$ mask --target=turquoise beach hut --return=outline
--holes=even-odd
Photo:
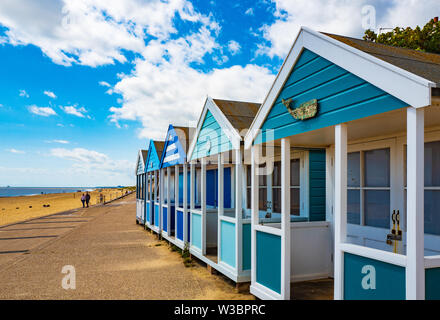
[[[250,186],[252,215],[252,262],[251,293],[262,299],[289,299],[295,291],[295,281],[334,277],[334,299],[440,299],[440,55],[388,46],[346,37],[316,32],[307,28],[302,28],[245,138],[245,147],[251,150]]]
[[[162,215],[163,225],[162,234],[164,238],[176,245],[182,249],[189,240],[189,221],[188,217],[189,213],[189,175],[187,161],[187,153],[189,146],[189,142],[194,133],[195,128],[177,126],[169,125],[162,154],[160,167],[164,172],[165,181],[164,188],[165,190],[162,205]]]
[[[150,140],[146,165],[146,171],[148,178],[148,187],[146,199],[146,226],[157,233],[160,233],[161,227],[162,229],[160,216],[161,208],[161,195],[162,197],[161,188],[162,176],[160,170],[160,161],[164,145],[164,141],[156,141]]]
[[[146,185],[146,181],[145,166],[147,155],[147,150],[139,150],[136,165],[136,223],[144,225],[145,223],[145,207]]]
[[[247,129],[250,125],[260,105],[255,103],[221,100],[208,97],[198,121],[196,132],[188,152],[188,157],[190,161],[190,201],[191,233],[190,250],[192,254],[237,283],[250,281],[251,271],[250,251],[251,239],[251,225],[249,211],[244,210],[246,201],[246,190],[244,186],[245,174],[243,167],[244,157],[242,142]]]

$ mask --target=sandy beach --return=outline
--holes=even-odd
[[[83,207],[80,199],[82,194],[81,192],[74,192],[72,193],[60,193],[29,196],[7,197],[0,197],[0,226],[5,225],[43,216]],[[125,189],[101,189],[90,192],[91,196],[90,205],[95,205],[99,203],[100,199],[101,192],[105,198],[105,201],[109,201],[118,197],[125,193]]]

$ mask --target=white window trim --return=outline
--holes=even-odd
[[[299,185],[300,193],[300,217],[305,218],[309,217],[309,175],[309,151],[291,151],[290,160],[299,159],[300,161],[300,187]],[[265,187],[262,186],[258,188],[267,188],[267,201],[273,201],[272,196],[272,174],[267,176],[267,182]],[[268,159],[266,161],[274,162],[281,161],[281,156],[275,156]],[[248,173],[246,164],[245,176],[246,180],[246,191],[252,187],[247,185],[247,175]],[[251,209],[249,208],[244,209],[246,216],[251,216]],[[260,216],[266,214],[268,211],[263,211],[259,211]],[[275,213],[272,211],[273,205],[271,207],[271,214]],[[247,192],[245,192],[245,197],[247,197]],[[247,206],[247,198],[246,200],[246,208]],[[299,188],[297,187],[290,187],[293,188]],[[274,214],[280,214],[279,212]]]

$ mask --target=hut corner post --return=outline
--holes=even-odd
[[[183,241],[185,246],[188,241],[187,227],[188,225],[188,220],[187,200],[188,202],[187,195],[188,191],[187,190],[187,186],[188,186],[187,182],[187,178],[188,166],[186,162],[183,165],[183,189],[182,187],[183,193]]]
[[[243,242],[242,237],[243,232],[242,217],[242,201],[243,195],[242,178],[243,174],[242,157],[241,149],[239,148],[235,150],[235,204],[236,212],[235,210],[236,226],[236,267],[238,275],[242,272],[242,258],[243,260],[242,245]]]
[[[424,256],[424,109],[409,107],[407,110],[407,255],[406,278],[406,300],[421,300],[425,299],[425,279]]]
[[[334,206],[335,210],[334,217],[335,246],[334,251],[334,300],[344,300],[344,295],[343,289],[344,287],[344,273],[343,266],[344,255],[340,245],[346,242],[347,232],[347,124],[340,124],[335,126],[335,184],[334,195],[335,199]]]
[[[291,234],[290,221],[290,140],[284,137],[281,141],[281,232],[282,236],[281,247],[281,298],[284,300],[290,300],[290,279],[291,278],[290,271],[291,257],[290,250],[290,232]]]
[[[224,214],[224,159],[223,154],[219,152],[217,161],[218,185],[218,208],[217,225],[218,229],[217,236],[217,249],[218,261],[221,261],[222,254],[221,249],[222,251],[221,244],[221,228],[222,218]]]
[[[195,186],[195,165],[193,161],[190,164],[190,220],[191,218],[193,213],[191,212],[194,210],[195,204],[195,191],[196,193]],[[190,229],[190,233],[193,227],[193,224],[191,220]],[[191,233],[190,235],[191,242],[193,238],[193,235]]]
[[[258,164],[257,165],[258,150],[258,146],[254,145],[251,150],[251,213],[252,211],[251,218],[251,284],[256,284],[256,274],[257,270],[256,255],[256,227],[259,221],[259,184],[257,172]]]
[[[207,202],[206,204],[207,196],[207,192],[206,169],[207,165],[206,163],[206,159],[202,157],[201,162],[201,211],[202,215],[201,220],[201,237],[202,255],[206,256],[206,240],[207,212]]]

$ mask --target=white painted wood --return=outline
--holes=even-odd
[[[175,168],[175,174],[174,179],[175,177],[174,186],[174,197],[175,207],[174,216],[175,226],[174,235],[176,238],[177,234],[177,227],[176,229],[177,223],[177,209],[179,206],[179,200],[180,202],[179,195],[179,165],[176,165]]]
[[[217,237],[218,235],[217,244],[217,249],[218,261],[220,261],[221,255],[221,248],[222,250],[221,241],[221,222],[220,218],[224,215],[224,161],[223,153],[219,153],[217,157],[218,173],[218,194],[217,199],[218,197],[217,218],[218,218],[217,225],[218,230],[217,231]]]
[[[302,27],[281,68],[250,128],[245,137],[245,148],[249,149],[251,146],[270,110],[288,78],[292,69],[296,63],[304,48],[308,49],[376,86],[383,90],[415,107],[424,107],[431,104],[431,87],[437,86],[433,82],[418,76],[375,57],[345,44],[321,33],[316,32],[306,27]]]
[[[202,254],[206,256],[206,236],[207,220],[206,211],[207,207],[206,200],[207,187],[206,178],[206,159],[202,157],[201,162],[201,184],[200,182],[201,190],[201,213],[202,211],[201,225],[202,231],[201,229],[202,245]]]
[[[257,146],[253,146],[251,150],[251,212],[251,272],[251,286],[255,285],[257,284],[256,279],[256,243],[256,226],[258,225],[259,205],[258,207],[259,195],[257,169],[258,166],[256,157],[257,155]]]
[[[246,192],[246,188],[243,188],[243,176],[242,153],[240,148],[235,150],[235,202],[236,234],[236,268],[238,273],[242,272],[243,266],[242,267],[243,247],[242,245],[243,241],[243,223],[242,225],[243,217],[242,211],[243,197],[243,192]]]
[[[394,253],[358,245],[354,244],[344,243],[340,245],[340,249],[344,252],[372,259],[399,266],[406,267],[407,263],[407,256],[399,254],[394,254]]]
[[[188,184],[187,179],[188,168],[188,164],[185,162],[183,165],[183,242],[186,243],[188,242],[188,231],[187,233],[188,225],[188,208],[187,201],[188,203],[187,194],[187,188]]]
[[[334,300],[340,300],[344,299],[343,287],[344,287],[343,253],[340,245],[346,242],[347,232],[347,153],[347,124],[340,124],[335,127],[335,198],[334,202],[335,236],[334,263]]]
[[[163,214],[164,196],[165,198],[164,191],[164,172],[165,170],[164,169],[160,169],[159,172],[159,181],[160,179],[159,186],[160,189],[159,194],[159,233],[162,233],[163,229]]]
[[[417,109],[410,107],[407,110],[407,257],[406,280],[406,298],[409,300],[421,300],[425,298],[425,282],[424,259],[424,109]]]
[[[283,300],[290,300],[290,274],[291,260],[290,241],[291,237],[290,222],[290,140],[286,139],[282,139],[281,142],[281,229],[282,233],[281,244],[281,295]]]
[[[208,110],[211,112],[215,119],[219,124],[223,131],[230,141],[234,150],[240,147],[241,136],[238,132],[227,119],[223,113],[218,107],[215,103],[211,97],[207,97],[205,101],[203,109],[198,120],[196,130],[193,139],[190,144],[187,155],[188,159],[193,159],[193,154],[203,123],[205,117]]]
[[[425,268],[429,269],[432,268],[440,268],[440,255],[436,255],[438,256],[429,256],[424,258],[424,264]]]
[[[171,189],[171,167],[167,167],[166,170],[167,190],[166,196],[167,206],[166,204],[167,210],[167,234],[170,235],[171,235]]]

